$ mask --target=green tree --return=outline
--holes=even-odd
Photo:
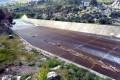
[[[109,17],[116,18],[120,17],[120,12],[113,12],[109,15],[111,16]]]
[[[0,24],[2,23],[2,19],[3,21],[5,17],[5,12],[4,14],[3,9],[0,9]]]
[[[97,0],[91,0],[91,3],[89,3],[93,6],[97,6]]]
[[[81,21],[79,22],[90,23],[94,23],[95,21],[94,20],[94,16],[90,14],[86,13],[88,14],[83,14],[81,18]]]
[[[101,18],[99,21],[100,24],[112,24],[112,21],[108,18]]]

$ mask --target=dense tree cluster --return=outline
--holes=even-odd
[[[91,5],[96,6],[97,6],[98,2],[97,4],[97,0],[91,0]]]
[[[119,18],[120,16],[120,10],[119,12],[115,12],[115,11],[111,13],[110,17],[115,18]]]
[[[12,24],[13,20],[13,16],[10,12],[10,10],[6,8],[2,8],[1,10],[0,8],[0,23],[3,24],[8,24],[8,25]]]
[[[82,0],[52,0],[39,4],[33,5],[35,6],[30,5],[23,7],[17,8],[14,10],[15,14],[15,17],[13,18],[21,18],[21,16],[25,14],[30,18],[42,19],[49,20],[64,21],[73,22],[90,23],[108,24],[113,24],[113,19],[118,17],[120,16],[119,12],[112,12],[111,15],[104,13],[106,11],[102,10],[97,10],[99,9],[93,7],[95,6],[97,7],[99,3],[98,4],[98,0],[91,0],[91,3],[89,4],[93,5],[89,8],[84,7],[80,7],[80,4]]]
[[[2,9],[0,9],[0,24],[2,24],[3,19],[4,21],[5,15]]]
[[[0,11],[0,31],[4,32],[4,31],[8,33],[11,33],[11,31],[9,27],[10,27],[14,24],[13,21],[13,16],[10,11],[9,9],[5,8],[1,8]]]

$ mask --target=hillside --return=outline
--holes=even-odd
[[[83,0],[53,0],[49,1],[40,1],[36,3],[35,1],[25,4],[20,4],[9,6],[13,8],[14,8],[13,13],[17,14],[16,15],[15,18],[19,18],[20,17],[24,14],[25,14],[30,18],[42,19],[49,20],[63,21],[74,22],[87,23],[104,24],[114,24],[116,25],[120,24],[118,20],[119,20],[120,15],[119,14],[120,12],[117,12],[113,10],[113,11],[104,4],[103,2],[101,3],[102,0],[99,0],[98,4],[95,6],[90,5],[89,7],[84,7],[86,6],[82,7],[81,5],[81,1]],[[103,0],[107,2],[109,0]],[[111,3],[112,0],[110,0]]]
[[[24,3],[34,1],[39,1],[37,2],[42,1],[48,1],[46,0],[0,0],[0,3],[9,3],[14,2],[12,3],[16,2],[19,3]],[[71,2],[75,0],[50,0],[53,1],[62,2],[66,2],[71,1]],[[99,2],[111,2],[115,0],[113,0],[96,0]],[[80,1],[82,0],[78,0],[76,1]],[[83,0],[83,1],[84,1],[85,0]]]
[[[36,0],[0,0],[0,4],[9,3],[24,3],[28,1],[38,1]]]

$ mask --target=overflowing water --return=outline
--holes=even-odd
[[[120,65],[120,57],[110,54],[111,52],[110,53],[108,52],[107,54],[104,52],[96,50],[86,47],[82,46],[83,47],[79,47],[86,52],[87,52],[93,55],[100,57],[109,61],[114,62]]]

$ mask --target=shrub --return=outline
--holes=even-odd
[[[31,62],[32,63],[28,63],[28,66],[35,66],[35,63]]]
[[[55,59],[50,59],[48,62],[50,68],[56,67],[57,66],[61,64],[61,62]]]
[[[95,22],[94,19],[94,15],[88,14],[84,14],[83,16],[82,14],[81,21],[81,22],[90,23],[94,23]]]
[[[81,18],[79,17],[71,17],[73,18],[69,18],[68,21],[71,22],[80,22]]]
[[[35,74],[37,80],[47,80],[47,76],[48,70],[47,68],[42,68],[37,74],[36,72],[36,76]]]
[[[120,17],[120,12],[113,12],[109,15],[111,16],[109,17],[116,18]]]
[[[26,78],[27,78],[31,75],[27,74],[23,74],[22,73],[21,78],[20,80],[26,80]]]
[[[25,14],[23,13],[13,13],[14,17],[14,19],[16,19],[20,18]]]
[[[99,21],[100,24],[112,24],[112,21],[108,18],[101,18]]]
[[[52,68],[62,64],[62,62],[55,59],[50,59],[50,60],[43,62],[38,65],[38,67],[47,67]]]
[[[81,68],[79,68],[72,64],[66,64],[66,68],[69,69],[68,72],[68,74],[72,76],[73,78],[73,76],[77,78],[81,78],[84,77],[87,71]]]
[[[98,2],[97,4],[97,0],[91,0],[91,3],[90,4],[94,6],[97,6]]]
[[[37,14],[35,13],[27,13],[26,16],[27,14],[28,18],[36,18],[37,16]]]

